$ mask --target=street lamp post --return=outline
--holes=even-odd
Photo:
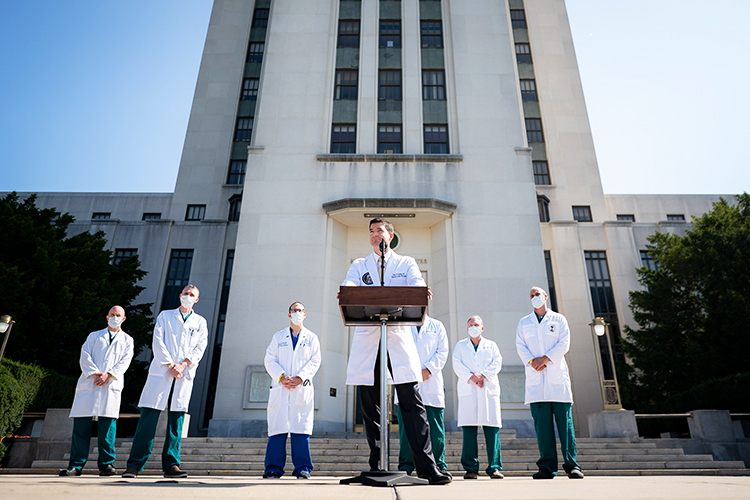
[[[593,319],[591,326],[596,348],[596,356],[600,379],[604,410],[618,410],[623,408],[622,406],[616,374],[614,357],[610,335],[610,329],[609,324],[605,322],[603,318],[599,317]],[[605,375],[599,347],[599,337],[605,336],[608,350],[608,355],[612,370],[612,379],[608,379]]]
[[[15,323],[9,315],[4,315],[0,317],[0,334],[4,333],[5,335],[2,345],[0,349],[0,362],[2,359],[9,335],[13,324]]]

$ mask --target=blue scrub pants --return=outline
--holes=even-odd
[[[286,446],[287,434],[278,434],[269,437],[265,457],[265,472],[276,474],[280,476],[284,474],[284,468],[286,464]],[[309,441],[310,435],[291,433],[291,454],[294,467],[293,476],[297,476],[303,471],[312,472],[313,466],[310,452]]]

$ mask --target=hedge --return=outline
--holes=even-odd
[[[728,410],[733,413],[750,413],[750,372],[720,378],[710,379],[695,386],[688,390],[666,398],[661,406],[668,412],[684,412],[701,409],[717,409]]]
[[[4,457],[7,447],[1,440],[16,431],[21,425],[23,414],[35,398],[45,374],[43,369],[35,365],[25,364],[5,359],[0,364],[0,461]]]

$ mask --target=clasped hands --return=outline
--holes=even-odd
[[[280,379],[280,383],[287,389],[292,390],[303,383],[303,380],[298,376],[292,377],[284,376]]]
[[[169,367],[169,372],[174,378],[179,379],[183,377],[183,371],[188,365],[187,361],[183,361],[182,363],[176,364],[171,364]]]
[[[551,361],[549,357],[548,359],[547,355],[535,358],[531,361],[531,365],[533,369],[537,371],[541,371],[545,369],[547,364]]]
[[[470,380],[471,382],[475,383],[478,387],[483,388],[484,384],[485,377],[483,374],[479,373],[472,373]]]
[[[111,376],[109,373],[95,373],[94,375],[93,373],[94,380],[94,384],[97,386],[102,386],[107,383],[107,382]]]

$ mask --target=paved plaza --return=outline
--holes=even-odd
[[[323,478],[304,481],[288,478],[274,481],[243,477],[198,477],[175,481],[153,476],[124,480],[119,477],[101,478],[92,475],[72,478],[63,478],[47,475],[0,475],[0,497],[4,500],[66,499],[85,500],[133,500],[161,500],[168,498],[220,499],[225,500],[238,499],[323,500],[433,500],[464,499],[468,500],[503,499],[583,500],[700,499],[722,500],[750,499],[750,477],[714,476],[604,477],[589,477],[583,480],[570,480],[563,476],[553,480],[539,481],[518,477],[495,480],[487,478],[471,481],[458,479],[448,486],[408,486],[389,488],[338,485],[338,478]]]

